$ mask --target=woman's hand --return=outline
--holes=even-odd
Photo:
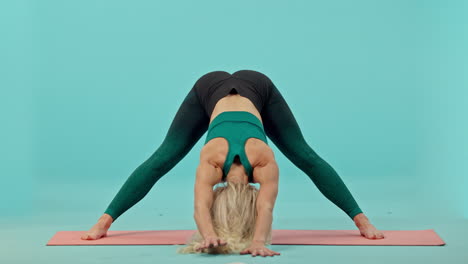
[[[269,256],[280,255],[280,253],[273,251],[265,247],[264,244],[260,243],[256,243],[254,241],[251,245],[239,253],[242,254],[247,254],[251,253],[254,258],[256,255],[260,255],[264,257]]]
[[[225,245],[228,243],[226,241],[216,236],[206,236],[199,246],[194,249],[197,251],[201,251],[202,249],[215,247]]]

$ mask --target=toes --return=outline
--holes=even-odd
[[[90,240],[94,239],[93,234],[90,232],[83,234],[81,238],[84,240]]]

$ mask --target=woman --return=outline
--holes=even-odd
[[[278,190],[278,167],[274,158],[273,152],[267,144],[267,140],[261,120],[260,114],[247,99],[242,99],[238,94],[227,96],[218,101],[213,112],[204,146],[200,154],[200,163],[197,169],[195,188],[195,212],[194,216],[199,230],[184,249],[179,250],[179,253],[191,253],[202,252],[218,254],[243,253],[261,254],[267,256],[272,256],[280,253],[265,248],[265,244],[271,244],[271,235],[272,213]],[[226,180],[227,184],[223,187],[218,187],[213,191],[213,185]],[[259,191],[248,183],[259,183],[261,187]],[[248,111],[234,111],[230,109],[243,108]],[[211,244],[215,248],[208,248]]]
[[[378,239],[384,237],[383,233],[376,229],[364,214],[336,171],[311,148],[305,140],[299,127],[288,105],[279,91],[269,77],[257,71],[249,70],[241,70],[231,74],[224,71],[209,72],[198,79],[180,106],[161,145],[154,153],[131,174],[99,220],[87,233],[83,234],[82,239],[98,239],[104,236],[112,223],[122,214],[142,199],[157,181],[170,170],[188,153],[219,115],[219,120],[234,118],[245,118],[263,128],[264,133],[292,163],[308,175],[323,195],[347,214],[360,230],[361,235],[369,239]],[[244,145],[245,155],[238,154],[240,162],[232,168],[239,178],[242,171],[250,172],[249,163],[252,168],[253,181],[264,181],[263,186],[269,186],[270,191],[265,190],[264,198],[258,204],[265,209],[272,210],[277,182],[277,170],[273,155],[264,137],[258,136],[260,138],[249,138]],[[228,173],[224,160],[229,164],[235,155],[231,154],[228,160],[228,141],[222,138],[213,138],[205,143],[200,158],[200,165],[197,169],[196,190],[209,190],[208,185],[219,178],[221,167],[224,175]],[[206,246],[215,246],[226,241],[207,236],[204,240]],[[209,196],[196,192],[195,197],[205,201],[205,207],[210,204]],[[200,232],[211,232],[208,221],[200,226]],[[259,235],[265,235],[267,226],[259,226]],[[259,217],[259,221],[266,224],[268,217]],[[204,214],[200,213],[201,218],[208,219],[206,210]],[[249,251],[250,253],[259,252],[258,249]],[[234,113],[225,112],[236,112],[240,116],[234,117]],[[243,147],[236,146],[237,151]],[[211,173],[212,178],[205,176]],[[262,176],[255,177],[256,173]],[[259,200],[262,187],[259,192]],[[266,203],[263,207],[260,203]]]

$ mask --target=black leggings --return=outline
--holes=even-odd
[[[249,71],[249,73],[255,73],[261,78],[255,85],[265,85],[267,93],[262,102],[260,112],[266,134],[282,153],[296,166],[308,175],[322,194],[342,210],[352,219],[362,211],[346,186],[334,169],[313,150],[305,140],[293,114],[280,92],[270,79],[263,74],[257,72]],[[131,174],[112,201],[105,212],[115,220],[126,211],[142,199],[147,194],[157,181],[176,165],[179,161],[183,159],[208,129],[211,109],[207,111],[206,106],[202,104],[197,89],[205,89],[209,87],[199,87],[201,82],[197,81],[183,101],[174,118],[162,143],[154,153]]]

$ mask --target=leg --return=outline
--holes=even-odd
[[[207,130],[209,122],[209,118],[205,112],[197,97],[195,85],[190,91],[179,108],[162,143],[156,151],[131,174],[112,201],[104,213],[111,215],[114,221],[122,214],[142,199],[150,190],[157,181],[177,164],[192,148],[200,138]]]
[[[262,118],[266,134],[275,144],[282,153],[301,170],[307,174],[317,187],[322,194],[347,214],[352,219],[358,214],[362,212],[357,203],[348,189],[335,170],[312,149],[305,140],[299,127],[288,105],[279,91],[271,81],[266,83],[270,85],[269,92],[269,97],[262,111]]]
[[[384,238],[384,234],[373,226],[362,212],[349,190],[334,169],[316,153],[311,148],[306,142],[298,125],[289,107],[279,91],[271,81],[267,78],[267,85],[269,85],[269,94],[268,99],[262,111],[262,118],[266,134],[271,139],[284,155],[309,176],[322,194],[342,210],[353,220],[360,231],[361,235],[369,239],[380,239]]]
[[[80,239],[87,240],[91,240],[98,239],[105,236],[112,223],[122,214],[146,196],[146,195],[158,180],[176,165],[192,148],[200,138],[207,130],[209,122],[209,118],[206,114],[204,108],[199,102],[196,87],[203,84],[197,81],[183,101],[174,118],[162,143],[152,155],[138,167],[134,171],[126,181],[96,224],[92,227],[90,231],[82,235]]]

